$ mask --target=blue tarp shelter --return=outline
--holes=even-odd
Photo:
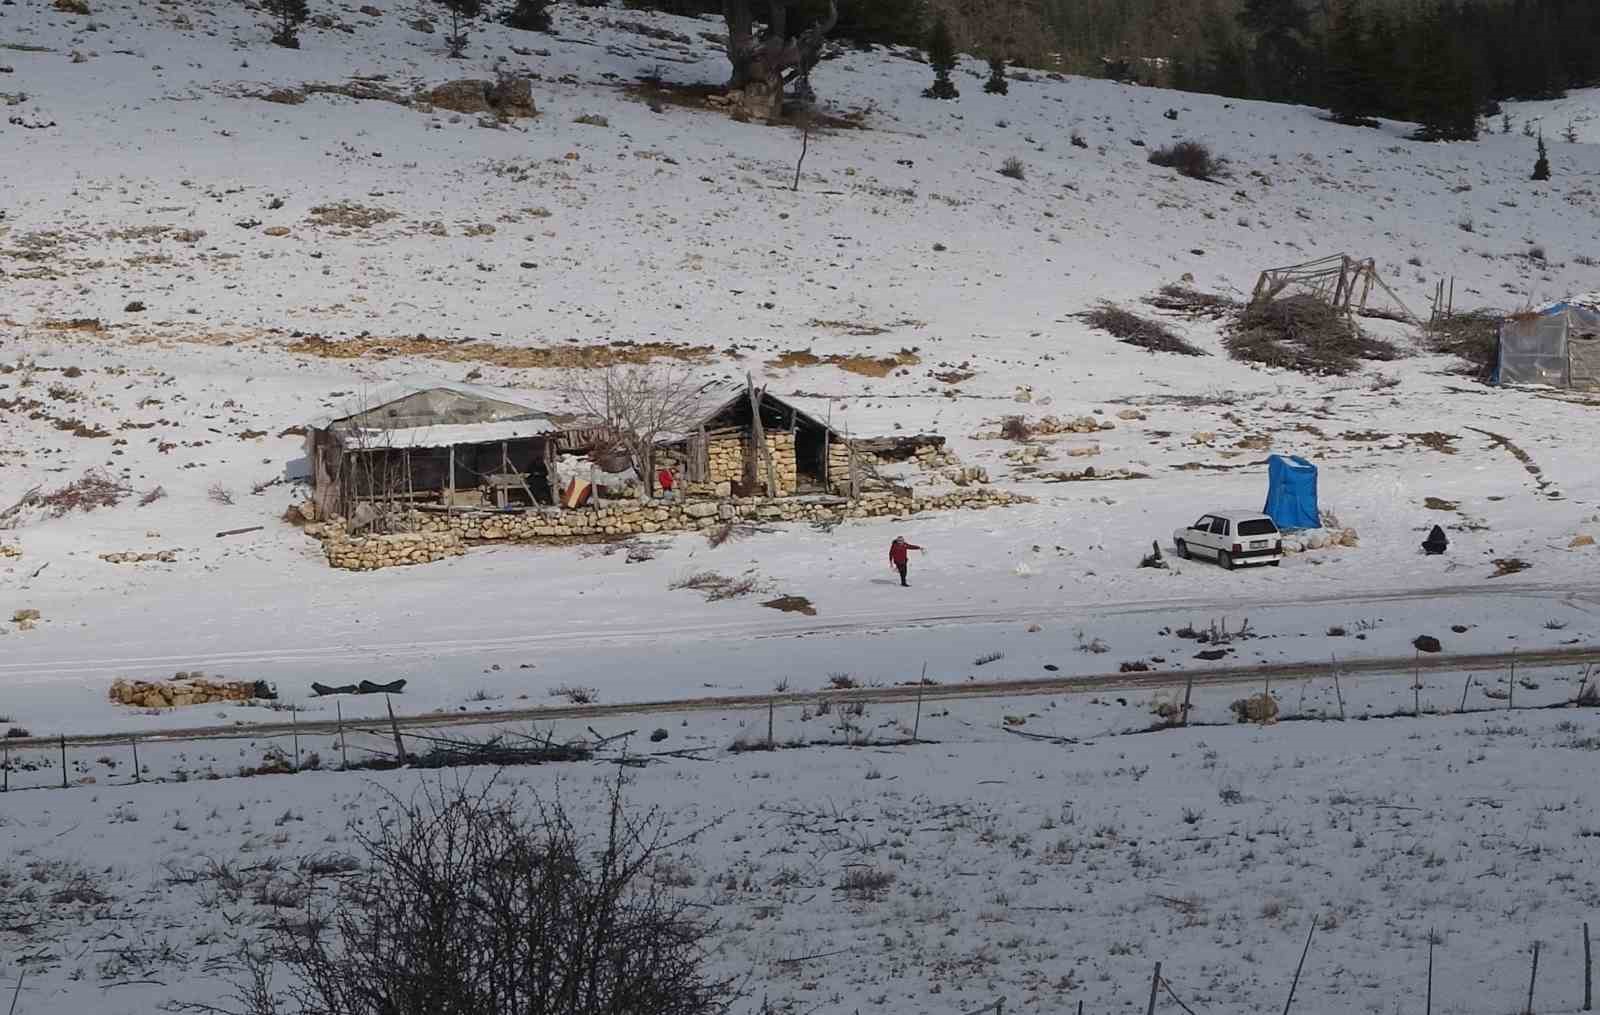
[[[1269,491],[1263,511],[1271,517],[1280,530],[1288,530],[1318,528],[1321,524],[1317,493],[1317,467],[1302,457],[1271,455],[1268,460],[1269,472]]]

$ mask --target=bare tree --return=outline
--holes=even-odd
[[[280,909],[268,930],[268,949],[247,949],[235,998],[246,1006],[241,1015],[432,1015],[479,1012],[512,1015],[717,1015],[726,1011],[734,990],[730,981],[710,979],[703,968],[709,926],[657,873],[670,852],[699,833],[669,839],[659,810],[635,816],[625,807],[620,766],[601,831],[595,836],[577,830],[559,799],[524,799],[487,783],[426,784],[410,802],[392,797],[376,829],[355,831],[367,862],[328,895],[318,892],[301,908]],[[290,975],[279,989],[270,976],[274,956]]]
[[[653,493],[655,451],[659,440],[669,435],[688,433],[700,424],[707,409],[704,384],[697,383],[686,369],[652,365],[609,366],[603,372],[573,371],[564,381],[563,392],[579,413],[612,431],[643,478],[646,494]]]
[[[781,116],[785,84],[799,78],[809,94],[808,74],[819,58],[824,39],[837,23],[838,13],[836,0],[830,0],[828,15],[796,35],[788,35],[788,14],[799,0],[770,0],[765,30],[758,35],[754,4],[759,0],[724,0],[724,13],[728,28],[727,54],[733,69],[728,88],[739,93],[742,106],[748,114],[772,119]]]

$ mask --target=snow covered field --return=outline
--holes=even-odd
[[[285,719],[263,707],[140,713],[107,702],[110,680],[196,670],[270,682],[309,719],[331,718],[308,685],[406,677],[405,714],[536,705],[583,686],[604,703],[824,688],[840,673],[862,684],[981,679],[1105,673],[1135,661],[1174,675],[1209,666],[1178,628],[1248,620],[1255,634],[1215,665],[1410,656],[1416,635],[1439,637],[1446,655],[1592,646],[1600,495],[1593,400],[1482,387],[1399,323],[1365,322],[1413,355],[1330,380],[1231,361],[1214,322],[1170,319],[1208,358],[1148,354],[1091,329],[1075,314],[1107,299],[1129,307],[1187,275],[1200,290],[1247,295],[1261,270],[1338,252],[1368,258],[1422,317],[1436,282],[1454,278],[1455,307],[1510,310],[1600,288],[1600,167],[1590,94],[1510,109],[1546,124],[1555,179],[1531,184],[1531,144],[1516,130],[1462,146],[1409,142],[1406,127],[1339,128],[1310,110],[1038,75],[991,97],[965,62],[959,103],[922,100],[927,67],[881,50],[826,60],[813,79],[831,115],[859,123],[814,133],[796,192],[799,134],[637,94],[641,74],[687,83],[721,80],[720,22],[560,5],[554,38],[483,26],[462,61],[411,25],[422,7],[376,0],[377,16],[341,8],[295,52],[278,49],[244,5],[92,2],[88,17],[21,0],[0,17],[0,508],[103,468],[130,491],[115,507],[22,514],[0,549],[0,722],[47,735]],[[723,755],[747,714],[663,716],[674,737],[717,748],[715,763],[672,762],[638,771],[630,793],[685,826],[732,812],[683,855],[690,891],[723,919],[718,965],[759,981],[782,1011],[965,1013],[1002,995],[1035,1011],[1139,1007],[1157,959],[1184,1001],[1215,1012],[1277,1006],[1310,920],[1320,920],[1301,1010],[1417,1008],[1430,930],[1438,930],[1437,1011],[1509,1013],[1522,1005],[1530,941],[1544,940],[1540,1011],[1573,1007],[1575,926],[1593,907],[1592,713],[1560,711],[1111,735],[1146,725],[1146,696],[962,701],[925,720],[940,745]],[[281,520],[304,451],[295,428],[389,379],[417,373],[539,390],[558,408],[561,368],[649,354],[681,357],[709,378],[755,374],[857,434],[943,432],[962,459],[1037,503],[1010,509],[752,532],[714,548],[689,535],[608,547],[493,547],[424,567],[356,574],[327,569],[317,544]],[[234,940],[257,914],[246,897],[210,907],[167,868],[335,851],[387,790],[409,793],[421,774],[333,774],[125,787],[127,760],[72,762],[97,785],[0,797],[0,924],[40,926],[0,932],[0,988],[28,963],[18,1012],[147,1012],[171,998],[217,1003]],[[1137,569],[1140,555],[1205,510],[1260,506],[1268,452],[1305,454],[1321,466],[1321,505],[1359,533],[1359,546],[1308,552],[1269,570]],[[540,116],[501,126],[347,94],[414,90],[499,69],[532,73]],[[224,773],[259,762],[264,742],[141,748],[153,775]],[[1040,440],[1051,457],[1026,465],[997,429],[1010,415],[1107,418],[1115,429]],[[1150,148],[1201,139],[1229,163],[1220,182],[1193,181],[1147,163]],[[672,584],[700,570],[758,577],[763,594],[715,604]],[[1346,692],[1374,715],[1411,705],[1408,680],[1371,677]],[[609,767],[518,769],[511,778],[586,793]],[[886,543],[901,532],[926,548],[903,591],[886,570]],[[894,874],[880,898],[838,892],[846,863]],[[1575,671],[1542,670],[1518,704],[1565,701]],[[1430,677],[1423,709],[1454,709],[1462,676]],[[1147,479],[1053,483],[1049,472],[1090,465]],[[1089,739],[1071,748],[1004,734],[1011,711],[1036,731]],[[1225,722],[1232,690],[1197,690],[1199,720]],[[35,751],[13,786],[48,785],[60,772]],[[1450,530],[1450,554],[1424,558],[1417,545],[1436,521]],[[828,357],[897,360],[881,378],[833,366]],[[40,909],[83,871],[99,892]],[[100,554],[163,550],[171,562],[108,564]],[[776,595],[805,596],[814,617],[763,608]],[[310,84],[332,87],[288,105],[261,96]],[[780,715],[780,741],[825,721]],[[873,705],[874,722],[904,726],[906,709]],[[382,702],[349,701],[345,715],[376,715]]]

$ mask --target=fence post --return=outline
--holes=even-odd
[[[300,752],[297,721],[297,708],[291,705],[291,722],[293,730],[294,770],[297,774],[300,770]]]
[[[1589,925],[1587,921],[1583,925],[1584,953],[1584,1002],[1583,1011],[1592,1011],[1592,959],[1590,941]]]
[[[926,679],[927,662],[924,662],[921,678],[919,678],[916,703],[916,710],[914,720],[912,740],[914,744],[919,741],[920,714]]]
[[[1457,712],[1465,712],[1466,708],[1468,692],[1469,692],[1472,680],[1472,673],[1469,671],[1466,677],[1463,688],[1460,705]]]
[[[1431,1005],[1434,963],[1434,953],[1436,929],[1430,928],[1427,976],[1427,986],[1425,1015],[1431,1015]]]
[[[1336,656],[1332,656],[1333,675],[1334,679],[1337,699],[1339,707],[1339,716],[1341,722],[1346,720],[1345,704],[1342,695],[1342,688],[1340,676],[1340,669],[1338,666]]]
[[[0,739],[0,760],[0,780],[0,792],[9,792],[9,772],[10,768],[9,755],[9,743]]]
[[[1291,988],[1284,1008],[1283,1015],[1289,1014],[1301,974],[1316,928],[1317,918],[1315,914],[1312,920],[1303,952],[1291,983]]]
[[[397,767],[404,767],[406,763],[406,757],[397,720],[393,711],[391,700],[387,694],[385,699],[397,753]]]
[[[62,774],[62,788],[69,788],[66,746],[65,737],[63,733],[59,738]]]
[[[1533,1015],[1533,1005],[1541,942],[1534,940],[1532,964],[1525,1015]]]
[[[1189,717],[1194,679],[1192,670],[1187,676],[1186,681],[1185,696],[1182,708],[1181,717],[1182,725],[1186,727],[1189,723]]]
[[[1147,1015],[1154,1015],[1158,995],[1158,991],[1161,980],[1161,962],[1157,961],[1155,965],[1151,986],[1150,995],[1147,1010]]]
[[[342,721],[342,706],[336,699],[336,712],[338,724],[338,733],[342,762],[342,769],[347,771],[349,767],[345,736]]]
[[[1508,701],[1507,710],[1514,710],[1514,699],[1516,682],[1515,677],[1515,671],[1516,653],[1513,649],[1510,665],[1510,671],[1508,679]]]
[[[142,783],[142,778],[138,756],[137,745],[137,737],[135,736],[130,738],[132,748],[134,775],[134,780],[136,784]]]

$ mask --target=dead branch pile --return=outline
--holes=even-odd
[[[1457,356],[1462,362],[1461,373],[1486,381],[1493,372],[1498,357],[1499,329],[1502,315],[1494,310],[1480,309],[1442,317],[1433,325],[1428,342],[1431,351]]]
[[[1237,301],[1219,294],[1206,293],[1180,284],[1169,284],[1162,287],[1157,294],[1146,298],[1145,302],[1159,309],[1175,313],[1180,313],[1193,318],[1218,319],[1229,316],[1238,309]]]
[[[1107,332],[1125,343],[1156,352],[1166,352],[1192,356],[1202,356],[1207,354],[1180,336],[1164,323],[1137,315],[1111,303],[1103,301],[1095,307],[1078,315],[1092,327]]]
[[[1356,371],[1363,361],[1390,361],[1400,358],[1402,352],[1389,342],[1371,336],[1332,306],[1314,296],[1302,294],[1274,300],[1263,300],[1246,307],[1223,341],[1233,358],[1315,375],[1337,376]]]

